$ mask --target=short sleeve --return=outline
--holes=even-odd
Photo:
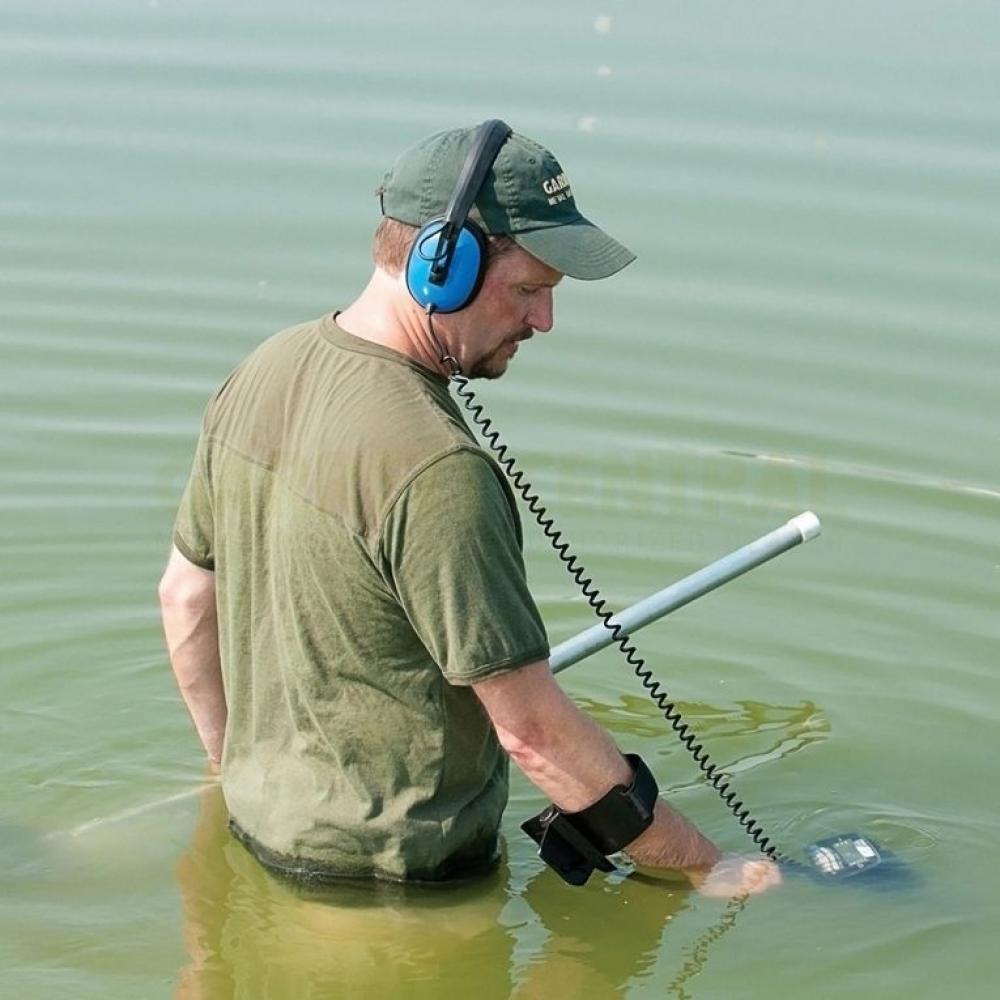
[[[207,463],[207,444],[204,433],[199,440],[191,473],[183,494],[174,527],[174,543],[180,552],[192,563],[204,569],[214,571],[215,557],[213,513]]]
[[[378,551],[383,571],[416,633],[451,684],[467,685],[545,658],[550,651],[542,619],[528,589],[515,510],[499,479],[501,473],[479,452],[463,448],[440,457],[419,472],[401,492],[385,518]]]

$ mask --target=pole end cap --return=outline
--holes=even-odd
[[[817,515],[811,511],[806,511],[789,520],[788,524],[792,525],[799,531],[803,543],[807,542],[817,537],[821,534],[822,528],[821,523]]]

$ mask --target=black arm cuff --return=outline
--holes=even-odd
[[[615,786],[602,798],[587,808],[575,813],[566,813],[553,805],[522,824],[522,828],[539,846],[539,856],[566,881],[574,885],[583,885],[595,868],[607,872],[616,870],[606,856],[621,850],[639,836],[653,822],[653,810],[658,794],[658,786],[651,772],[637,755],[626,753],[625,757],[632,767],[634,776],[631,784]]]

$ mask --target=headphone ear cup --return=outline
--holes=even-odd
[[[438,313],[455,312],[467,306],[474,298],[481,287],[486,268],[487,250],[486,238],[479,226],[468,220],[460,231],[444,281],[440,284],[431,283],[430,273],[438,246],[438,235],[444,223],[444,219],[435,219],[424,225],[415,238],[406,262],[406,281],[408,290],[415,301],[424,308],[432,307]]]

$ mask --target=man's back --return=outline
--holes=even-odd
[[[267,863],[304,874],[438,879],[487,865],[496,857],[496,833],[507,792],[507,762],[470,684],[548,655],[544,629],[525,584],[516,509],[500,471],[476,445],[448,391],[447,381],[396,351],[350,336],[327,315],[269,339],[232,374],[208,408],[193,472],[179,513],[175,542],[187,559],[216,573],[221,653],[228,711],[223,768],[223,786],[235,829]]]

